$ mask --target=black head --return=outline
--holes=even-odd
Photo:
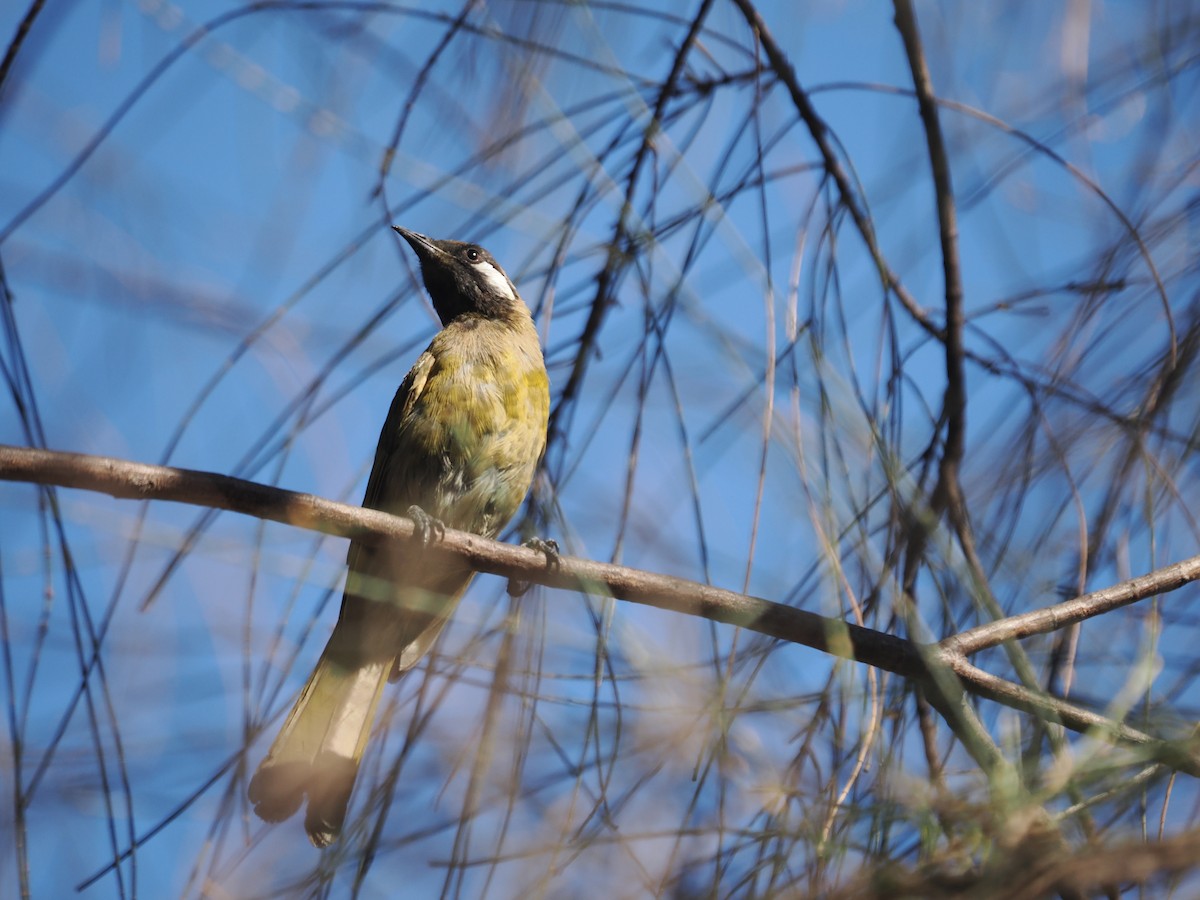
[[[434,240],[424,235],[396,226],[392,226],[415,251],[419,259],[424,283],[443,326],[462,315],[475,315],[487,318],[503,318],[525,311],[524,304],[508,276],[488,252],[475,244],[449,240]]]

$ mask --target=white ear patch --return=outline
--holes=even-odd
[[[508,300],[515,300],[516,296],[512,285],[505,275],[493,265],[485,260],[472,264],[490,290],[496,294]]]

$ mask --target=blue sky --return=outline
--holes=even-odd
[[[389,223],[486,244],[539,315],[554,389],[561,392],[619,209],[630,144],[604,149],[646,116],[647,80],[665,78],[679,26],[606,7],[570,8],[541,32],[563,55],[536,68],[524,92],[510,90],[529,53],[495,35],[519,34],[528,6],[481,3],[417,97],[379,196],[382,155],[452,4],[295,10],[279,3],[219,26],[134,93],[196,28],[238,5],[110,1],[46,7],[0,97],[0,254],[49,447],[231,473],[357,503],[391,393],[437,326]],[[554,535],[570,552],[679,574],[845,616],[847,598],[820,552],[819,526],[845,527],[889,467],[859,406],[875,404],[901,462],[910,464],[928,444],[944,377],[941,351],[902,315],[886,318],[880,280],[854,232],[840,220],[832,252],[814,147],[784,92],[763,82],[757,134],[746,118],[756,87],[747,79],[692,105],[666,128],[634,204],[655,239],[620,285],[566,441],[552,450]],[[1196,69],[1185,49],[1152,41],[1141,4],[917,5],[938,92],[1004,123],[943,111],[958,198],[970,350],[1005,357],[1053,382],[1056,364],[1091,394],[1126,410],[1169,328],[1145,263],[1089,180],[1146,231],[1196,202]],[[158,503],[140,526],[138,505],[70,491],[61,499],[83,598],[94,617],[116,610],[103,655],[114,713],[99,730],[111,755],[118,730],[134,786],[134,832],[151,828],[241,749],[244,720],[284,708],[333,620],[344,545],[222,515],[144,614],[136,610],[199,513]],[[902,50],[888,7],[846,0],[801,11],[787,2],[759,7],[862,185],[884,251],[922,307],[941,315],[941,270],[926,152]],[[47,583],[36,491],[0,484],[0,561],[17,673],[39,660],[35,678],[8,686],[34,757],[50,742],[79,676],[67,585],[56,579],[46,645],[32,651]],[[562,731],[580,733],[569,704],[588,694],[596,636],[588,611],[607,618],[621,666],[650,673],[659,659],[684,667],[733,650],[732,633],[658,612],[552,594],[528,603],[526,622],[555,676],[585,680],[563,691]],[[991,545],[1000,602],[1021,608],[1053,602],[1079,543],[1072,496],[1094,518],[1116,452],[1102,435],[1071,450],[1075,480],[1046,473],[1012,514],[1007,553]],[[30,815],[35,893],[58,895],[102,866],[110,842],[87,716],[74,713]],[[261,838],[255,864],[229,849],[251,829],[222,803],[223,779],[138,853],[138,882],[187,893],[192,864],[242,887],[314,861],[294,821]],[[1009,521],[1000,494],[1020,446],[1026,397],[1018,385],[971,366],[967,488],[978,493],[981,522]],[[1177,499],[1158,486],[1122,506],[1128,531],[1089,587],[1190,555],[1195,532],[1186,510],[1192,465],[1171,452]],[[1195,214],[1149,244],[1180,330],[1195,291]],[[750,38],[734,6],[717,3],[689,77],[748,70]],[[771,656],[754,690],[772,699],[820,689],[832,670],[825,657],[795,647]],[[486,667],[457,687],[414,764],[432,771],[486,695]],[[480,578],[444,652],[479,660],[475,635],[502,619],[502,584]],[[1087,684],[1101,698],[1116,692],[1148,638],[1139,612],[1104,636],[1122,661]],[[768,717],[743,716],[747,764],[776,765],[795,728]],[[768,193],[745,190],[671,231],[663,225],[753,174],[756,140],[767,142]],[[762,386],[768,336],[783,351],[791,309],[808,325],[771,392]],[[398,807],[453,816],[461,777],[438,799],[431,774]],[[1110,273],[1127,284],[1092,313],[1067,286]],[[672,377],[646,367],[646,317],[661,317]],[[1075,406],[1048,407],[1047,435],[1090,427]],[[112,120],[113,128],[52,197],[25,212]],[[681,683],[669,698],[702,720],[709,687]],[[236,824],[213,870],[202,842],[215,820]],[[761,507],[755,502],[767,401],[775,411]],[[585,183],[586,203],[550,280],[558,239]],[[26,443],[11,404],[0,415],[0,442]],[[516,123],[545,124],[481,159]],[[1082,375],[1061,345],[1066,334],[1087,348]],[[903,385],[886,389],[893,352],[905,358]],[[845,667],[846,692],[864,692],[862,667]],[[1164,653],[1189,647],[1190,627],[1177,626]],[[22,9],[0,10],[0,35],[11,35]],[[934,577],[925,620],[941,630]],[[0,878],[14,878],[12,842],[4,844]],[[138,547],[127,581],[117,575],[136,534]],[[418,688],[396,690],[402,722]],[[1018,129],[1076,167],[1029,148]],[[444,859],[440,836],[413,851]],[[628,457],[639,447],[625,521]],[[285,641],[270,666],[263,662],[279,627]],[[218,372],[222,378],[185,423],[185,415]],[[873,533],[859,563],[886,551]],[[1194,403],[1171,413],[1186,433]],[[116,893],[110,875],[90,895]],[[683,268],[694,235],[700,258]]]

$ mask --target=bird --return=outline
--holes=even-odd
[[[549,385],[541,344],[530,311],[511,280],[491,254],[475,243],[436,239],[396,226],[392,226],[416,253],[424,285],[443,326],[399,385],[382,428],[362,506],[414,519],[416,540],[386,544],[352,540],[347,555],[348,571],[338,620],[323,652],[247,789],[256,814],[269,823],[292,817],[307,796],[305,829],[313,845],[325,848],[339,837],[383,688],[417,664],[439,636],[475,573],[466,564],[431,560],[424,547],[447,527],[495,538],[523,504],[546,446],[549,410]]]

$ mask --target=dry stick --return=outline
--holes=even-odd
[[[1075,731],[1095,730],[1109,738],[1140,746],[1151,757],[1200,778],[1200,760],[1184,743],[1161,740],[1079,706],[1033,691],[975,668],[964,655],[1011,638],[1048,631],[1054,621],[1077,621],[1151,594],[1171,590],[1200,577],[1200,557],[1055,607],[1002,620],[928,646],[793,607],[670,576],[565,556],[548,565],[544,553],[449,529],[427,552],[466,562],[476,570],[569,590],[580,590],[748,628],[761,634],[874,666],[907,677],[944,683],[952,673],[970,693],[1053,720]],[[209,472],[144,464],[104,457],[0,445],[0,479],[95,491],[126,499],[174,501],[227,510],[337,536],[375,542],[411,538],[415,527],[409,519]]]

